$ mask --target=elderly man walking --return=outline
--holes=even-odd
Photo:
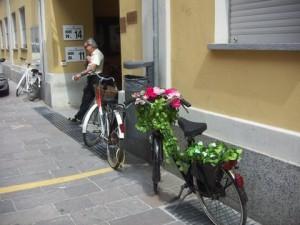
[[[80,107],[79,111],[77,112],[73,118],[68,119],[74,122],[81,122],[91,103],[94,99],[95,95],[94,88],[94,84],[97,84],[99,79],[98,78],[95,74],[95,73],[100,74],[98,73],[102,73],[104,60],[104,57],[102,53],[98,48],[96,41],[92,38],[89,38],[84,44],[84,48],[85,48],[88,56],[87,57],[87,68],[81,72],[73,76],[73,79],[77,81],[83,77],[87,76],[87,83],[83,91],[82,101]]]

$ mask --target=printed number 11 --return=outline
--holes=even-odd
[[[85,53],[83,52],[79,52],[79,54],[80,60],[84,60],[85,57]]]

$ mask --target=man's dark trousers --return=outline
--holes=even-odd
[[[82,120],[85,114],[89,108],[95,97],[95,95],[94,84],[98,84],[99,80],[99,78],[95,75],[91,75],[87,77],[87,83],[83,91],[83,94],[81,103],[79,111],[76,113],[75,118],[79,120]]]

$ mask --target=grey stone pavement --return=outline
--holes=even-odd
[[[158,196],[153,194],[151,182],[151,167],[143,161],[127,154],[127,164],[119,171],[114,171],[74,181],[15,192],[0,194],[0,225],[116,225],[120,224],[125,225],[145,224],[154,225],[180,225],[185,224],[170,213],[166,208],[172,198],[176,196],[183,181],[168,172],[163,171],[163,181],[160,185],[161,190]],[[37,181],[42,181],[51,179],[109,167],[107,162],[75,140],[58,129],[35,110],[36,107],[48,107],[41,101],[29,102],[25,96],[15,97],[15,83],[10,82],[10,95],[6,97],[0,97],[0,188]],[[67,117],[74,114],[75,109],[51,109]]]
[[[146,225],[173,225],[194,224],[207,225],[211,224],[201,210],[198,202],[193,196],[189,197],[180,205],[176,208],[176,204],[171,201],[178,193],[183,181],[176,176],[164,170],[162,172],[162,181],[159,185],[160,189],[159,195],[154,195],[152,188],[151,173],[151,167],[143,161],[127,153],[126,158],[126,163],[120,171],[114,171],[69,182],[51,185],[7,193],[1,193],[3,188],[19,184],[25,185],[31,182],[41,181],[68,176],[109,167],[105,159],[57,128],[44,117],[36,111],[37,107],[48,107],[41,101],[29,102],[25,96],[15,97],[15,83],[10,82],[10,95],[0,98],[0,225]],[[73,116],[77,109],[48,109],[66,117]]]

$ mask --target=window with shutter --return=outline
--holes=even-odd
[[[20,21],[21,42],[21,48],[27,48],[27,41],[26,30],[25,13],[25,8],[23,7],[19,9]]]
[[[3,49],[5,44],[4,31],[3,24],[1,20],[0,21],[0,38],[1,40],[0,45],[1,49]]]
[[[300,0],[229,0],[229,43],[250,44],[291,44],[300,43]]]

